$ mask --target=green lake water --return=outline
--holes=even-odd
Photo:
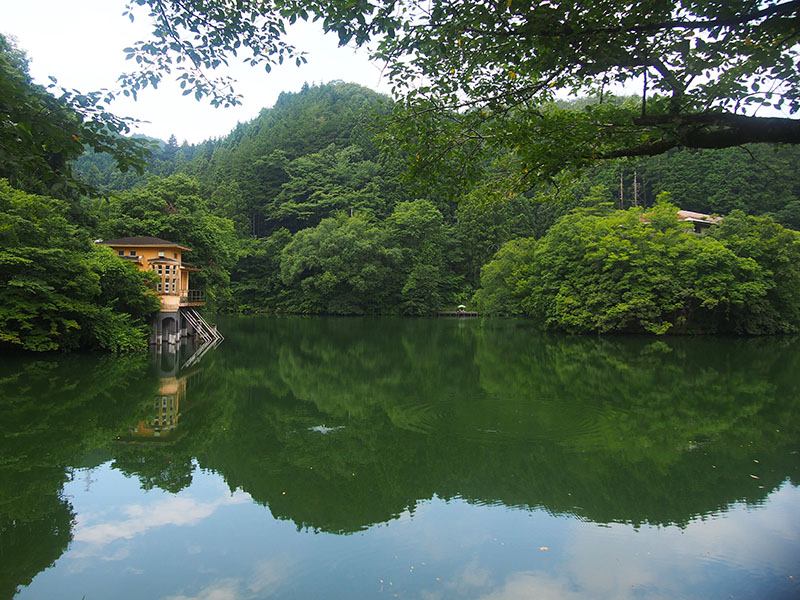
[[[140,599],[189,600],[414,598],[421,599],[791,599],[800,595],[800,339],[585,337],[543,335],[525,321],[461,319],[219,317],[225,341],[196,360],[191,347],[152,356],[49,355],[0,358],[0,599]]]

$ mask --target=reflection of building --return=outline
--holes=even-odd
[[[176,440],[180,437],[177,430],[179,418],[182,410],[186,410],[187,382],[196,375],[198,371],[177,377],[162,377],[158,393],[155,398],[153,409],[153,418],[148,421],[141,421],[135,428],[130,430],[129,435],[130,441],[157,441],[167,442]]]
[[[193,307],[205,305],[204,291],[189,288],[190,273],[200,271],[196,267],[183,261],[183,254],[192,250],[178,244],[154,237],[128,237],[98,242],[98,244],[111,247],[121,259],[132,262],[141,270],[151,271],[159,277],[155,285],[161,302],[161,311],[153,318],[151,343],[156,344],[167,343],[174,344],[187,335],[197,335],[208,341],[214,341],[222,338],[217,331],[206,323]]]
[[[195,344],[188,339],[179,344],[155,347],[151,349],[151,356],[159,378],[159,388],[151,406],[152,410],[147,419],[140,422],[129,430],[127,435],[119,437],[117,441],[132,443],[173,443],[187,433],[179,428],[179,419],[192,405],[188,398],[202,371],[198,366],[200,359],[217,343],[207,342]]]

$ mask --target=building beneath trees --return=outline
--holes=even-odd
[[[678,220],[691,223],[695,233],[703,233],[713,225],[719,223],[722,219],[722,217],[709,215],[704,213],[692,212],[694,211],[678,210]]]
[[[111,247],[121,259],[134,263],[141,270],[150,271],[158,276],[155,289],[161,302],[161,309],[152,319],[150,344],[177,343],[186,335],[195,335],[208,341],[213,341],[221,338],[214,328],[208,325],[194,308],[205,305],[204,291],[190,288],[190,273],[200,271],[195,266],[183,261],[183,255],[191,249],[169,241],[154,237],[128,237],[111,240],[98,241],[97,244]]]

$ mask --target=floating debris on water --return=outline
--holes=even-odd
[[[345,428],[344,426],[330,427],[323,425],[319,425],[312,427],[308,428],[308,431],[312,431],[324,434],[335,432],[341,430]]]

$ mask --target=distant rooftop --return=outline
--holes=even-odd
[[[191,249],[182,246],[176,243],[161,239],[156,237],[139,236],[137,237],[128,237],[96,242],[99,244],[113,246],[139,247],[143,246],[164,247],[178,248],[184,251],[191,251]]]
[[[721,217],[717,217],[707,214],[690,211],[682,210],[678,210],[678,220],[695,221],[702,221],[710,223],[719,223],[722,219]]]

